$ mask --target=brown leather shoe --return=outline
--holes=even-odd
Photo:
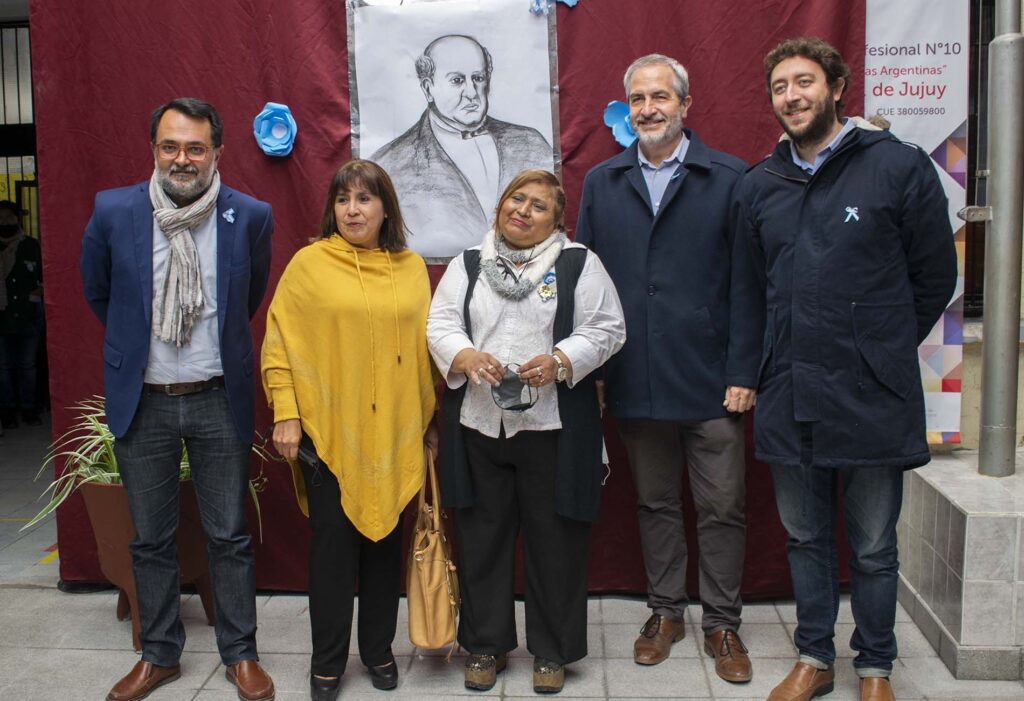
[[[888,678],[882,677],[869,677],[860,679],[860,697],[861,701],[896,701]]]
[[[225,673],[227,679],[236,686],[238,698],[244,701],[273,701],[275,694],[274,685],[270,677],[255,660],[243,660],[236,664],[228,666]]]
[[[834,669],[820,670],[813,666],[802,662],[797,662],[793,669],[780,684],[775,687],[770,694],[767,701],[807,701],[812,698],[830,693],[834,687]]]
[[[644,625],[634,645],[634,660],[637,664],[646,665],[654,665],[663,661],[669,656],[671,645],[685,637],[685,621],[673,619],[657,614],[652,614]]]
[[[149,662],[139,661],[126,676],[117,682],[106,697],[107,701],[136,701],[149,695],[155,688],[180,678],[180,664],[169,667],[158,666]]]
[[[707,655],[715,659],[715,669],[718,676],[727,682],[736,683],[746,683],[752,680],[752,667],[748,655],[748,651],[735,631],[722,629],[704,637],[704,650]]]

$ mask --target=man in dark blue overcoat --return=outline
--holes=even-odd
[[[668,657],[671,646],[685,634],[687,550],[683,527],[682,488],[684,464],[688,469],[696,513],[704,650],[715,659],[718,676],[733,683],[751,680],[750,660],[738,634],[742,607],[740,591],[745,549],[744,412],[753,407],[763,319],[763,305],[746,242],[736,245],[729,212],[734,186],[746,167],[741,160],[708,147],[682,123],[692,102],[686,70],[674,59],[654,54],[636,60],[626,71],[624,83],[637,142],[621,154],[593,167],[585,179],[576,239],[598,253],[616,285],[624,307],[628,339],[622,351],[605,366],[606,409],[615,417],[628,454],[638,495],[638,517],[652,613],[633,646],[637,664],[654,665]]]
[[[851,552],[851,606],[856,627],[851,642],[862,701],[890,701],[893,697],[888,679],[898,650],[894,633],[898,569],[896,527],[902,501],[903,471],[929,462],[917,349],[941,315],[956,285],[957,265],[946,199],[933,163],[925,152],[855,118],[842,119],[842,97],[851,73],[836,50],[818,38],[785,41],[765,58],[766,81],[775,114],[787,136],[767,159],[751,168],[737,187],[737,237],[747,239],[766,286],[767,315],[755,421],[756,456],[771,465],[779,514],[786,529],[798,623],[794,638],[801,659],[770,695],[770,701],[805,701],[833,690],[835,651],[833,639],[839,599],[835,529],[839,483]]]

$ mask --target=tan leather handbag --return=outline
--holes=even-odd
[[[407,571],[407,593],[410,641],[419,648],[435,649],[451,644],[454,651],[458,610],[460,602],[456,567],[451,557],[451,545],[445,533],[445,518],[442,511],[434,461],[428,449],[426,455],[427,474],[419,495],[416,521],[413,533]],[[431,492],[431,502],[427,502],[428,481]]]

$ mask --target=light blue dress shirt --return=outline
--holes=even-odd
[[[638,149],[638,158],[649,192],[653,213],[657,215],[665,192],[672,177],[679,166],[684,160],[690,141],[682,133],[680,142],[672,154],[656,167],[644,156],[642,149]]]
[[[856,127],[851,119],[843,118],[843,126],[834,139],[823,149],[817,155],[813,163],[803,160],[799,155],[793,142],[791,140],[790,145],[793,162],[807,173],[813,175],[820,166],[835,149],[844,137]]]
[[[193,327],[190,342],[179,348],[172,343],[162,342],[151,329],[149,357],[144,382],[152,384],[169,384],[202,381],[223,374],[220,352],[217,313],[217,209],[192,232],[198,255],[204,304],[200,317]],[[153,228],[153,298],[159,297],[170,257],[170,244],[154,219]]]

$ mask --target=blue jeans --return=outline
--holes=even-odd
[[[793,640],[801,656],[831,666],[835,660],[834,627],[839,606],[839,584],[835,533],[837,514],[837,488],[841,480],[843,487],[843,506],[851,555],[851,606],[856,627],[850,645],[857,654],[853,663],[859,676],[887,676],[897,655],[897,645],[894,631],[897,600],[898,560],[896,527],[902,503],[903,470],[897,467],[859,467],[838,469],[771,465],[779,514],[788,534],[787,550],[791,570],[798,622]]]
[[[25,412],[34,412],[40,410],[36,397],[37,367],[36,358],[40,336],[37,330],[26,334],[0,334],[0,410],[13,411],[19,408]]]
[[[129,431],[115,441],[115,451],[137,534],[131,545],[141,627],[142,659],[163,667],[178,664],[186,636],[180,620],[180,575],[176,546],[179,511],[179,467],[183,442],[188,452],[201,520],[206,533],[214,599],[216,642],[225,666],[247,659],[257,659],[254,560],[245,511],[251,445],[239,440],[229,410],[226,392],[220,387],[189,395],[175,397],[144,391]]]

